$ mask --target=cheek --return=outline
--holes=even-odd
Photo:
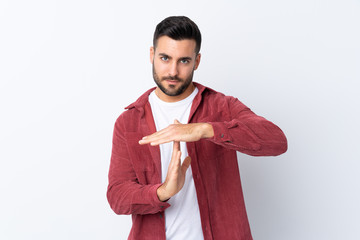
[[[182,76],[186,76],[186,77],[192,74],[193,69],[194,71],[194,66],[190,65],[192,66],[184,66],[179,72]]]
[[[166,66],[163,66],[165,65],[158,62],[154,62],[154,67],[157,74],[161,76],[162,75],[163,75],[166,70]]]

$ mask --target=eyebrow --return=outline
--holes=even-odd
[[[159,53],[159,55],[165,57],[169,58],[171,57],[166,54],[164,53]]]
[[[191,61],[193,59],[190,57],[182,57],[184,58],[180,58],[180,60],[184,60]]]

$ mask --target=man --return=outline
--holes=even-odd
[[[272,156],[284,153],[287,149],[286,137],[278,127],[262,117],[256,115],[236,98],[224,95],[192,81],[194,71],[198,68],[200,61],[201,34],[195,23],[186,17],[168,17],[158,24],[154,33],[153,46],[150,50],[150,59],[153,66],[153,77],[157,87],[149,90],[128,107],[126,111],[120,115],[115,124],[107,196],[112,209],[118,214],[132,214],[133,225],[128,239],[144,240],[165,239],[177,240],[182,239],[248,240],[252,238],[245,208],[237,161],[236,151],[255,156]]]

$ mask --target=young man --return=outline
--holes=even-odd
[[[252,238],[245,208],[238,167],[236,151],[255,156],[274,156],[284,153],[287,149],[286,137],[276,125],[257,115],[234,97],[227,96],[192,81],[194,71],[199,66],[200,58],[201,34],[195,23],[186,17],[168,17],[158,24],[154,33],[153,46],[150,50],[150,59],[153,66],[153,77],[157,87],[149,90],[133,103],[120,115],[115,124],[107,197],[112,209],[118,214],[132,214],[133,225],[128,239],[175,240],[185,239],[248,240]]]

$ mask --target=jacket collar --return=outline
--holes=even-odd
[[[126,109],[136,108],[137,109],[143,109],[148,101],[148,98],[151,92],[155,90],[156,87],[153,87],[140,96],[137,100],[125,108]],[[196,88],[197,87],[199,91],[196,97],[201,96],[203,92],[207,89],[211,90],[211,89],[200,84],[196,82],[193,82]]]

